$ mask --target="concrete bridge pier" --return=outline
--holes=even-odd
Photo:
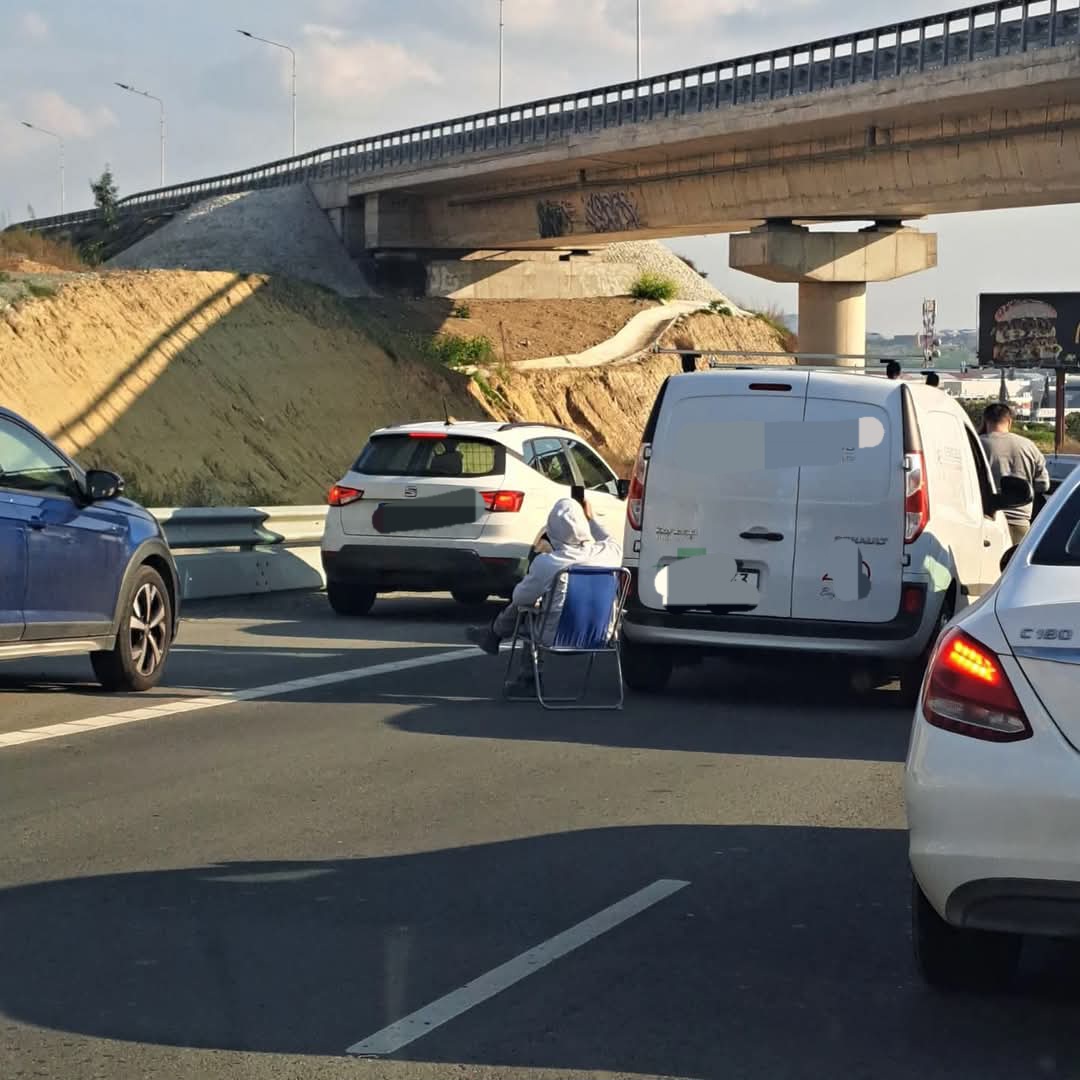
[[[859,232],[811,232],[808,228],[785,222],[770,222],[748,233],[731,235],[729,263],[731,267],[771,281],[798,284],[799,352],[862,356],[866,346],[866,283],[887,281],[937,266],[936,234],[923,233],[896,223],[878,223]],[[838,360],[836,366],[863,367],[862,360]],[[823,361],[806,361],[820,367]]]

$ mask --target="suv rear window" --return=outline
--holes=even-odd
[[[1072,566],[1080,565],[1080,488],[1076,488],[1064,503],[1055,512],[1049,528],[1036,549],[1032,558],[1032,563],[1038,565]]]
[[[404,434],[392,434],[372,437],[351,470],[366,475],[400,476],[433,478],[442,477],[482,477],[502,474],[505,470],[505,447],[500,444],[474,438],[450,436],[420,437]]]

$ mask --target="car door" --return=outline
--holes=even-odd
[[[587,490],[587,497],[596,518],[610,532],[616,531],[626,506],[618,496],[618,480],[613,472],[592,449],[577,440],[564,440],[567,453],[575,470],[577,481]]]
[[[971,477],[975,513],[979,515],[981,546],[981,571],[978,582],[969,586],[969,598],[974,600],[990,589],[1000,576],[1002,555],[1013,546],[1004,513],[993,509],[995,487],[982,444],[970,425],[965,425],[968,449],[967,462]]]
[[[0,418],[0,467],[6,492],[22,507],[27,516],[26,577],[23,639],[28,641],[106,636],[110,632],[125,564],[126,519],[121,512],[106,505],[85,504],[73,467],[57,450],[26,427],[8,418]]]
[[[17,641],[24,635],[24,599],[26,583],[26,573],[27,521],[30,515],[27,509],[18,500],[17,496],[4,487],[3,473],[0,473],[0,645]]]

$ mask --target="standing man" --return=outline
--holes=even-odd
[[[886,375],[889,380],[899,380],[901,373],[901,365],[896,360],[891,360],[887,363],[886,370]]]
[[[987,454],[995,481],[1000,482],[1001,477],[1007,475],[1020,476],[1030,483],[1035,493],[1047,493],[1051,484],[1044,456],[1031,440],[1011,432],[1013,413],[1008,404],[999,402],[988,405],[983,414],[983,433],[980,437]],[[1019,544],[1030,528],[1034,503],[1029,504],[1004,511],[1013,544]]]

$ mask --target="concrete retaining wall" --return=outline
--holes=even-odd
[[[583,256],[560,261],[526,259],[518,261],[504,259],[434,260],[427,265],[427,296],[456,299],[569,299],[628,295],[633,282],[640,274],[640,267],[627,263],[606,263]]]

